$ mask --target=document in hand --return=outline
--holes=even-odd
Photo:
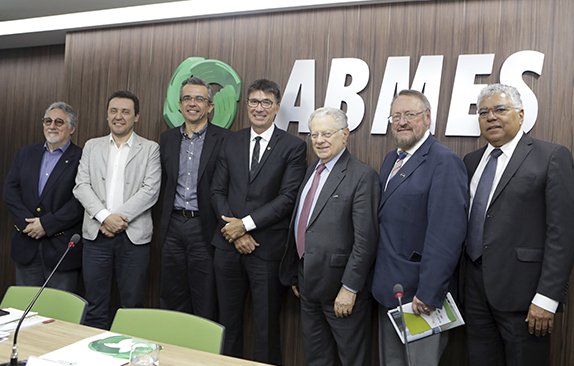
[[[447,293],[442,309],[437,308],[428,315],[423,314],[419,315],[414,314],[411,303],[403,305],[403,310],[406,326],[407,324],[407,339],[409,343],[465,324],[461,314],[451,294]],[[403,343],[405,343],[399,307],[388,310],[388,315],[398,335]]]

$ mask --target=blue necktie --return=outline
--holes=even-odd
[[[484,222],[486,211],[488,201],[492,187],[497,165],[497,159],[502,153],[501,149],[497,148],[491,152],[489,160],[483,172],[477,187],[473,201],[468,226],[466,251],[473,262],[482,256],[482,247],[484,227]]]

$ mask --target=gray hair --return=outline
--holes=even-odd
[[[48,112],[54,109],[58,109],[61,110],[68,115],[68,119],[67,120],[69,129],[70,128],[71,129],[77,126],[78,120],[77,114],[73,108],[71,106],[64,102],[54,102],[46,109],[44,117],[47,117]]]
[[[392,101],[391,104],[391,110],[394,103],[396,99],[400,96],[407,96],[414,97],[420,100],[424,107],[424,109],[428,110],[432,109],[430,103],[424,94],[416,90],[406,89],[402,90],[398,93],[398,94],[394,96]]]
[[[490,84],[481,90],[478,96],[477,103],[477,109],[485,97],[491,96],[495,94],[501,93],[505,93],[508,97],[513,107],[517,109],[523,109],[523,106],[520,94],[516,88],[512,86],[501,84]]]
[[[208,99],[209,103],[213,103],[213,89],[210,84],[203,80],[203,79],[196,77],[190,77],[182,82],[182,84],[180,88],[180,99],[181,101],[184,86],[187,85],[198,85],[206,87],[206,88],[208,92]]]
[[[348,127],[347,119],[348,119],[346,114],[342,110],[330,107],[322,107],[312,112],[309,118],[308,123],[308,127],[311,131],[311,123],[314,118],[319,117],[324,117],[327,115],[331,116],[335,121],[335,128],[339,129],[343,129]]]

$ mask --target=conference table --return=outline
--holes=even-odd
[[[21,329],[18,338],[18,348],[19,360],[24,360],[31,356],[39,356],[56,350],[86,338],[98,335],[106,331],[99,329],[58,320],[48,323],[43,323]],[[160,352],[160,366],[205,365],[224,366],[245,366],[266,365],[261,363],[215,354],[205,352],[163,343],[160,344],[164,347]],[[13,333],[11,333],[9,340],[0,342],[0,363],[9,362],[13,341]]]

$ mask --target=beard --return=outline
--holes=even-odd
[[[399,137],[397,133],[393,130],[393,134],[397,148],[401,149],[403,151],[407,151],[413,147],[421,140],[424,135],[426,131],[427,130],[423,130],[419,133],[414,133],[414,130],[410,130],[413,131],[413,134],[407,137]]]
[[[46,141],[47,139],[48,143],[55,144],[59,143],[62,139],[62,137],[59,133],[57,136],[48,135],[50,134],[46,133]]]

